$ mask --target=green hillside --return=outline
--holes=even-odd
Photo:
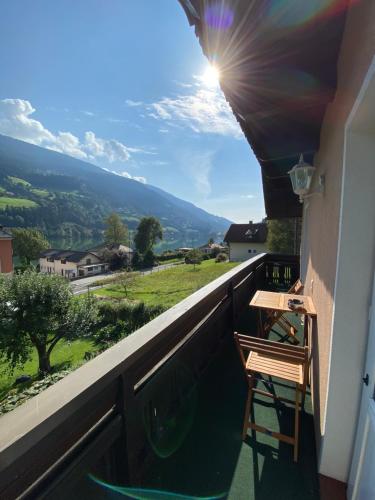
[[[205,243],[211,237],[222,239],[231,221],[210,214],[188,202],[177,198],[155,187],[146,185],[105,171],[96,166],[68,156],[0,135],[0,224],[9,227],[37,227],[45,233],[53,245],[58,247],[85,248],[99,244],[102,240],[104,216],[113,211],[118,212],[131,230],[135,229],[142,216],[153,215],[159,218],[164,229],[164,239],[161,248],[175,248],[179,246],[194,246]]]

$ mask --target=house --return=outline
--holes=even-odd
[[[308,10],[300,9],[305,2],[280,2],[237,0],[180,0],[205,54],[219,66],[222,76],[221,87],[243,132],[256,155],[261,168],[266,212],[268,219],[302,217],[301,256],[256,255],[204,287],[19,408],[1,418],[0,435],[1,464],[0,497],[79,496],[83,488],[108,487],[109,492],[123,484],[154,488],[155,482],[187,495],[186,477],[194,477],[194,494],[207,493],[207,484],[233,498],[307,498],[369,500],[375,497],[374,457],[375,443],[375,167],[375,39],[374,35],[375,1],[339,0],[325,4],[310,1]],[[254,431],[242,444],[240,436],[244,401],[234,397],[241,380],[228,371],[232,332],[237,317],[257,288],[269,287],[275,281],[286,288],[299,276],[318,314],[310,324],[311,393],[312,415],[301,423],[303,461],[293,464],[286,444],[272,444],[271,437]],[[312,182],[300,202],[290,180],[290,170],[307,163]],[[203,379],[204,397],[195,398],[193,388]],[[274,410],[277,420],[288,406],[280,400]],[[216,362],[211,379],[206,378],[214,355]],[[87,486],[87,471],[93,471],[94,480]]]
[[[3,226],[0,226],[0,273],[8,274],[13,272],[13,262],[12,235],[4,230]]]
[[[109,264],[102,259],[99,255],[93,252],[85,251],[59,250],[52,249],[41,252],[39,260],[40,272],[44,273],[61,275],[69,279],[73,279],[79,277],[83,277],[103,273],[109,270]]]
[[[227,247],[223,245],[221,245],[217,243],[210,243],[201,246],[198,248],[203,254],[207,255],[211,255],[216,254],[221,252],[225,252],[227,251]]]
[[[105,244],[93,248],[88,251],[93,253],[101,258],[105,258],[107,253],[115,253],[119,255],[124,255],[128,258],[128,263],[131,263],[134,255],[134,250],[127,246],[123,244]]]
[[[260,253],[267,252],[267,226],[266,222],[254,223],[250,220],[248,224],[231,224],[223,240],[229,245],[229,261],[244,261]]]

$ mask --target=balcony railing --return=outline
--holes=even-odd
[[[2,417],[0,421],[0,498],[6,499],[20,496],[58,498],[57,492],[68,491],[85,478],[89,472],[103,481],[113,484],[139,484],[145,467],[149,467],[156,453],[164,453],[170,439],[184,439],[188,427],[179,428],[179,415],[185,421],[189,420],[191,389],[201,377],[206,367],[231,334],[236,319],[257,289],[287,289],[299,276],[298,257],[267,254],[262,254],[245,262],[199,290],[128,337],[12,412]]]

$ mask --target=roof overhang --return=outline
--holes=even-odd
[[[303,152],[306,161],[312,162],[314,154],[319,148],[320,130],[327,105],[333,99],[337,81],[337,61],[343,32],[348,0],[334,0],[323,2],[293,0],[286,2],[273,0],[179,0],[196,32],[205,55],[220,68],[221,87],[241,127],[261,166],[266,213],[269,218],[298,217],[302,212],[302,207],[292,190],[288,172]]]

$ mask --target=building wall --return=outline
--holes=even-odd
[[[56,260],[52,262],[48,262],[46,258],[39,258],[40,271],[44,273],[50,273],[73,277],[77,276],[77,263],[68,262],[62,265],[60,260]],[[63,273],[60,272],[63,271]]]
[[[229,243],[229,255],[230,261],[244,261],[255,256],[260,253],[267,252],[267,247],[266,243],[252,243]]]
[[[48,262],[46,258],[39,259],[40,268],[41,272],[47,273],[49,272],[63,276],[72,278],[74,277],[78,277],[78,270],[79,266],[85,266],[87,258],[91,259],[91,264],[95,265],[101,262],[99,258],[93,255],[91,255],[86,257],[77,263],[67,261],[64,265],[59,258],[53,262]],[[86,271],[85,270],[84,275],[91,274]]]
[[[326,459],[324,441],[327,430],[326,425],[327,396],[328,392],[330,372],[333,315],[337,260],[344,152],[345,126],[359,92],[375,51],[375,2],[371,0],[364,0],[360,2],[353,2],[348,14],[338,65],[338,85],[335,97],[327,109],[321,132],[321,141],[320,148],[314,159],[314,164],[317,169],[315,177],[315,185],[320,174],[325,174],[325,192],[323,197],[313,196],[304,203],[303,234],[301,248],[301,276],[305,286],[305,293],[312,296],[318,312],[317,321],[312,331],[313,361],[313,397],[315,421],[315,428],[320,466],[320,472],[346,481],[348,472],[343,464],[340,471],[333,463],[330,469]],[[358,240],[358,258],[361,254],[361,241]],[[349,404],[353,405],[353,399],[348,399]],[[357,213],[359,225],[361,214]],[[355,255],[353,255],[353,265],[355,265]],[[360,169],[360,156],[357,161]],[[339,419],[335,425],[340,425]]]
[[[11,273],[13,270],[13,261],[12,240],[10,239],[0,239],[0,273]]]

